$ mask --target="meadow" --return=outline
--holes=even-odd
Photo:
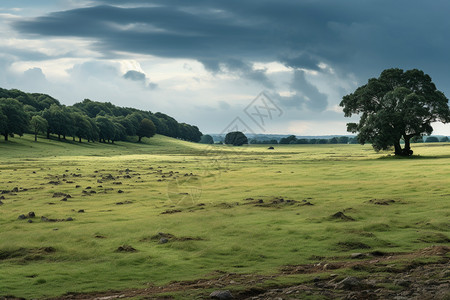
[[[253,282],[253,286],[271,286],[305,282],[317,276],[330,276],[330,270],[317,274],[280,275],[280,270],[293,266],[329,261],[349,261],[353,253],[369,254],[374,253],[409,253],[434,245],[449,245],[450,217],[450,143],[412,144],[415,156],[397,159],[388,152],[375,153],[370,145],[275,145],[273,151],[262,145],[234,147],[190,143],[158,135],[141,143],[119,142],[115,144],[60,142],[41,138],[36,144],[30,135],[0,143],[0,198],[0,295],[30,298],[49,298],[71,293],[99,292],[113,290],[143,289],[175,282],[218,277],[222,274],[253,274],[265,279]],[[367,274],[370,270],[343,269],[331,271],[342,277],[351,274]],[[238,282],[223,283],[223,288],[239,291],[250,285]],[[208,294],[211,290],[192,291],[192,298]],[[186,298],[175,291],[165,296]]]

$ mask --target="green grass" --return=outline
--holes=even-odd
[[[218,270],[228,272],[268,274],[276,273],[284,265],[317,262],[317,256],[346,258],[353,252],[406,252],[437,244],[449,244],[450,188],[450,143],[413,145],[416,156],[410,159],[397,159],[387,153],[375,153],[370,146],[350,145],[277,145],[273,151],[262,145],[235,147],[199,145],[159,136],[147,140],[142,144],[119,142],[115,145],[49,141],[41,138],[36,144],[30,135],[0,142],[0,190],[20,189],[15,195],[5,194],[0,210],[0,295],[40,298],[56,296],[66,293],[144,288],[148,283],[160,285],[176,280],[190,280],[207,276]],[[277,197],[299,201],[291,205],[284,203],[265,207],[253,203],[260,199],[267,205]],[[164,245],[152,238],[160,232],[169,233],[177,237]],[[182,186],[175,190],[174,175],[180,180],[192,179],[194,190]],[[33,210],[37,216],[31,224],[16,218]],[[41,222],[40,216],[56,219],[74,218],[72,222]],[[355,220],[351,221],[330,218],[339,210]],[[116,252],[117,247],[130,244],[137,252]],[[370,204],[371,199],[396,201],[388,205]],[[63,197],[51,197],[57,192],[70,194],[68,201],[60,201]],[[200,192],[201,196],[192,198],[181,193]],[[101,179],[111,173],[115,180]],[[161,214],[168,210],[180,210],[171,214]],[[49,181],[59,181],[60,185],[51,185]],[[87,196],[83,191],[97,191]],[[45,247],[52,247],[55,251],[45,251]],[[302,205],[304,200],[314,205]]]

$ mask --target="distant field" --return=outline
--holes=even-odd
[[[327,259],[346,261],[353,252],[370,253],[377,251],[384,253],[410,252],[433,245],[449,245],[450,215],[450,143],[416,144],[412,146],[416,157],[398,159],[386,153],[375,153],[370,146],[350,145],[275,145],[273,151],[262,145],[235,147],[199,145],[159,136],[146,140],[143,144],[119,142],[114,145],[49,141],[41,138],[36,144],[31,135],[0,142],[0,191],[3,203],[0,207],[0,296],[11,295],[28,298],[43,298],[59,296],[71,292],[87,292],[141,288],[177,281],[217,276],[220,272],[265,275],[276,274],[283,266],[315,263]],[[275,278],[272,282],[300,282],[311,279],[308,275]],[[239,289],[244,287],[237,284],[223,287]],[[36,217],[28,219],[28,212],[34,212]],[[22,213],[26,216],[24,220],[17,219]],[[351,271],[362,275],[364,270]]]

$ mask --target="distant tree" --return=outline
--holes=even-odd
[[[309,140],[307,139],[297,139],[296,144],[309,144]]]
[[[449,142],[449,138],[446,136],[442,138],[441,138],[440,142]]]
[[[178,138],[188,141],[195,142],[200,142],[203,134],[199,131],[198,127],[194,126],[184,123],[180,123],[179,126],[179,134]]]
[[[330,144],[338,144],[339,142],[338,143],[338,138],[334,137],[328,140],[329,145]]]
[[[39,115],[36,115],[31,118],[30,125],[31,129],[35,136],[35,141],[37,141],[37,135],[40,133],[46,133],[48,127],[48,123],[46,119],[45,119]]]
[[[343,108],[346,117],[350,117],[354,114],[362,114],[359,123],[347,123],[347,131],[358,134],[358,141],[362,144],[370,142],[376,151],[388,149],[394,145],[396,155],[408,156],[413,153],[410,147],[410,142],[413,137],[432,133],[433,129],[431,123],[439,121],[445,123],[450,122],[450,110],[448,104],[448,100],[442,92],[437,90],[429,75],[424,74],[424,72],[416,69],[405,71],[398,69],[383,70],[379,78],[369,79],[368,83],[356,89],[354,93],[344,96],[340,104]],[[405,141],[403,150],[400,143],[401,138]]]
[[[355,137],[351,138],[349,138],[349,142],[347,143],[352,144],[358,144],[359,143],[357,138]]]
[[[416,136],[412,138],[411,141],[413,143],[423,143],[424,141],[422,136]]]
[[[203,135],[201,138],[200,143],[205,144],[213,144],[214,142],[214,141],[211,135]]]
[[[428,136],[425,142],[428,143],[439,142],[439,139],[437,137],[431,136],[429,138]]]
[[[1,134],[6,130],[7,126],[8,119],[6,115],[4,115],[2,110],[0,108],[0,132]]]
[[[146,118],[144,118],[141,122],[139,127],[136,133],[138,137],[138,142],[141,142],[142,137],[147,137],[149,138],[155,135],[156,131],[156,128],[153,122],[150,120]]]
[[[266,139],[260,140],[254,139],[249,143],[254,144],[262,144],[269,145],[278,144],[278,141],[275,139]]]
[[[113,145],[115,141],[125,141],[127,137],[127,131],[125,127],[120,123],[118,122],[113,118],[112,120],[114,127],[115,134],[112,140]]]
[[[316,144],[326,144],[330,141],[328,139],[317,139]]]
[[[115,136],[115,128],[114,124],[109,118],[102,116],[98,116],[95,120],[97,126],[99,130],[99,141],[102,142],[106,143],[107,140],[109,142],[114,140]]]
[[[8,98],[6,99],[0,99],[0,116],[0,125],[1,133],[4,137],[5,141],[7,141],[9,136],[17,133],[20,137],[27,130],[29,122],[29,118],[28,114],[24,111],[22,103],[14,99]]]
[[[53,104],[60,106],[60,102],[54,98],[50,96],[45,94],[34,93],[30,95],[34,98],[34,99],[36,103],[36,106],[33,106],[39,111],[41,111],[45,109],[50,107]]]
[[[343,136],[342,136],[338,138],[338,143],[341,144],[348,144],[349,140],[349,137]]]
[[[243,133],[239,131],[234,131],[236,132],[229,132],[225,137],[225,144],[237,146],[241,146],[244,144],[248,144],[248,140],[244,133]]]
[[[170,137],[180,137],[180,126],[178,122],[176,120],[169,116],[165,114],[158,112],[154,114],[156,115],[155,116],[160,119],[161,123],[165,124],[168,131],[164,134]]]
[[[137,118],[134,113],[123,117],[123,116],[116,118],[116,122],[120,123],[124,127],[126,131],[126,135],[130,136],[134,136],[138,135],[136,133],[139,126],[140,122],[141,119]]]
[[[83,113],[79,112],[75,112],[72,116],[73,117],[75,126],[74,131],[74,136],[78,137],[80,143],[82,142],[82,138],[90,140],[89,139],[91,129],[92,130],[91,126],[92,126],[89,120],[89,117]]]
[[[294,140],[294,144],[296,141],[296,137],[293,135],[291,135],[291,136],[283,138],[280,139],[279,144],[291,144]]]
[[[87,119],[90,125],[87,137],[88,142],[92,141],[93,142],[94,142],[99,139],[99,129],[95,120],[96,119],[90,118],[88,117]]]
[[[62,136],[66,136],[67,134],[72,132],[74,123],[69,112],[56,104],[52,104],[49,108],[45,109],[42,113],[42,116],[46,119],[48,123],[47,133],[47,137],[49,140],[51,134],[58,134],[58,140],[60,140]]]

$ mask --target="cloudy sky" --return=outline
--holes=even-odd
[[[168,114],[180,121],[197,125],[203,133],[219,133],[236,123],[254,132],[306,135],[345,134],[347,120],[338,106],[342,97],[386,68],[399,67],[404,69],[419,68],[431,76],[439,89],[449,97],[450,93],[450,17],[450,2],[445,0],[345,0],[120,0],[0,0],[0,87],[47,93],[69,106],[86,98]],[[450,135],[450,125],[436,124],[434,133]]]

